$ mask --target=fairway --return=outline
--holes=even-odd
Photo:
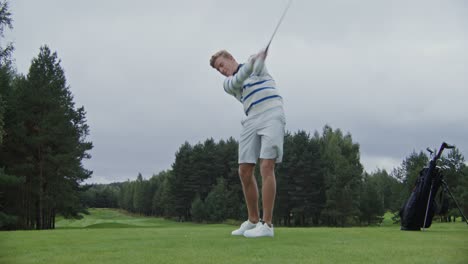
[[[436,223],[426,232],[402,232],[397,225],[392,225],[386,222],[384,227],[324,228],[275,228],[275,238],[247,239],[243,237],[233,237],[229,234],[235,226],[220,224],[212,225],[174,222],[156,218],[131,216],[115,210],[107,209],[90,209],[91,214],[80,220],[71,220],[57,219],[57,230],[0,232],[0,264],[13,263],[361,263],[468,263],[468,225],[461,223]]]

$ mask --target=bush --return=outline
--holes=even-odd
[[[17,217],[15,216],[8,215],[2,212],[0,212],[0,229],[4,230],[8,230],[15,229],[16,224],[17,220]]]

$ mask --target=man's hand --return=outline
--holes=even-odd
[[[264,61],[265,61],[266,58],[268,54],[268,51],[265,49],[260,51],[256,54],[252,55],[249,59],[249,60],[252,64],[256,64],[254,63],[259,60]]]
[[[261,60],[265,61],[266,58],[268,54],[268,50],[266,49],[262,50],[256,55],[257,60],[258,59],[262,59]]]

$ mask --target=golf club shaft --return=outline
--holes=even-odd
[[[428,198],[427,205],[425,213],[424,222],[422,228],[423,231],[425,231],[426,222],[428,214],[429,207],[430,203],[430,201],[432,194],[432,190],[434,181],[432,181],[430,189],[430,192]]]
[[[292,0],[289,0],[289,1],[279,21],[271,37],[265,50],[267,52],[272,41],[277,31],[289,8],[292,2]]]

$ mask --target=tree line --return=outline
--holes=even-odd
[[[364,172],[360,160],[359,144],[353,142],[350,133],[344,135],[340,130],[325,126],[321,134],[315,132],[313,136],[306,132],[287,133],[284,146],[284,160],[276,168],[277,192],[273,221],[276,225],[293,226],[342,226],[379,224],[382,220],[385,212],[391,211],[397,216],[400,208],[409,195],[421,169],[429,162],[428,156],[422,152],[413,152],[396,168],[390,174],[385,170],[377,170],[371,173]],[[234,220],[245,220],[247,216],[240,180],[238,176],[237,151],[237,141],[232,138],[216,142],[212,139],[192,145],[187,142],[180,146],[171,169],[154,175],[148,179],[144,179],[140,173],[136,180],[109,184],[88,185],[82,197],[83,202],[89,207],[107,207],[120,208],[138,214],[170,218],[179,221],[189,221],[213,223]],[[461,154],[456,148],[440,161],[450,168],[443,173],[458,201],[467,211],[468,199],[467,185],[468,171]],[[445,218],[459,215],[454,205]],[[255,174],[261,187],[260,175],[257,169]]]
[[[69,217],[77,216],[86,210],[80,201],[81,183],[92,174],[82,166],[82,160],[90,157],[88,152],[92,147],[92,143],[85,140],[89,132],[83,107],[76,107],[57,54],[46,46],[42,46],[37,57],[33,58],[29,71],[26,76],[16,73],[12,61],[13,44],[9,43],[5,48],[0,47],[0,229],[50,229],[55,227],[55,217],[59,214]],[[3,29],[12,27],[11,14],[8,10],[8,2],[2,1],[0,5],[0,38],[3,38]]]

